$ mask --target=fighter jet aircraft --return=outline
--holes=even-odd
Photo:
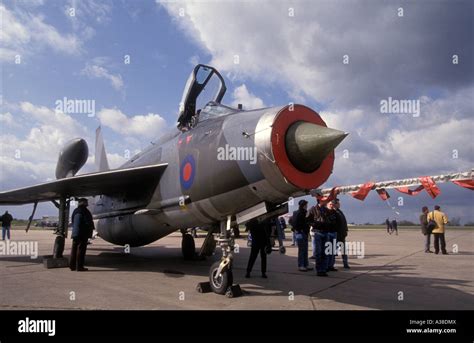
[[[57,164],[55,181],[0,193],[0,204],[16,205],[33,203],[35,209],[38,202],[52,201],[58,207],[60,220],[54,250],[54,257],[62,257],[67,229],[70,201],[77,197],[91,197],[89,201],[99,235],[103,239],[116,245],[144,246],[176,231],[197,226],[207,228],[208,234],[201,250],[200,255],[210,254],[216,245],[214,234],[222,250],[222,259],[210,266],[209,281],[213,291],[222,295],[233,284],[232,269],[234,241],[231,235],[231,227],[254,218],[264,219],[286,213],[289,199],[306,194],[323,184],[332,173],[335,147],[346,137],[347,133],[329,128],[319,114],[306,106],[292,103],[280,106],[244,111],[240,105],[236,108],[220,104],[226,90],[224,79],[214,67],[199,64],[194,68],[186,84],[180,106],[176,130],[162,137],[146,149],[133,157],[118,169],[109,170],[100,128],[96,133],[95,160],[98,172],[76,175],[88,158],[88,144],[81,138],[74,139],[61,150]],[[182,250],[185,259],[195,256],[195,245],[192,235],[183,233]],[[206,98],[214,85],[215,93]]]

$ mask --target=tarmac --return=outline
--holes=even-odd
[[[417,230],[400,230],[398,235],[389,235],[383,230],[371,230],[357,229],[351,230],[347,240],[364,244],[364,257],[349,256],[350,270],[343,269],[340,256],[336,260],[337,272],[330,272],[330,277],[316,277],[315,271],[301,272],[297,270],[297,248],[291,246],[291,236],[287,234],[285,256],[274,250],[268,257],[268,279],[260,278],[260,262],[258,258],[250,279],[244,278],[249,252],[245,238],[235,240],[240,248],[234,259],[234,283],[239,283],[245,294],[237,299],[211,293],[202,294],[196,291],[196,284],[208,281],[209,266],[220,257],[220,248],[216,249],[216,254],[203,261],[185,261],[181,255],[181,234],[175,233],[146,247],[132,248],[128,254],[123,249],[96,238],[88,248],[86,262],[87,272],[72,272],[67,268],[47,269],[43,266],[41,256],[51,254],[55,237],[50,230],[31,229],[28,234],[23,230],[12,230],[12,241],[38,242],[39,257],[33,260],[28,256],[0,256],[0,310],[47,309],[223,309],[246,310],[258,309],[275,310],[357,310],[368,309],[395,310],[472,310],[474,306],[474,230],[448,228],[446,235],[449,255],[424,254],[422,234]],[[200,237],[196,239],[196,247],[200,246],[206,234],[200,231]],[[71,240],[67,239],[65,255],[69,254]]]

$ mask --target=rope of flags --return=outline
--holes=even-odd
[[[467,189],[474,190],[474,168],[471,171],[432,176],[422,176],[414,178],[376,182],[369,181],[363,184],[344,186],[338,186],[331,188],[319,189],[315,189],[310,192],[312,196],[323,202],[330,201],[336,198],[337,194],[348,194],[359,200],[364,201],[370,191],[375,190],[383,201],[388,200],[390,196],[386,189],[394,189],[404,194],[415,196],[425,190],[434,200],[441,192],[436,183],[451,182],[459,186]]]

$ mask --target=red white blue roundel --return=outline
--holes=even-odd
[[[195,166],[195,161],[192,155],[187,155],[183,160],[180,167],[180,178],[181,186],[185,189],[189,189],[192,185],[194,180],[196,167]]]

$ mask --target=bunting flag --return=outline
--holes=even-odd
[[[357,192],[352,192],[351,195],[355,198],[362,201],[366,198],[368,194],[374,185],[374,182],[368,182],[360,186],[359,190],[355,191]]]
[[[412,196],[419,195],[424,189],[434,200],[441,192],[436,184],[450,182],[467,189],[474,190],[474,168],[469,171],[457,172],[446,174],[430,176],[424,176],[411,178],[374,182],[368,182],[364,184],[359,184],[339,186],[331,188],[317,189],[312,190],[311,194],[316,197],[327,201],[332,199],[338,194],[349,194],[359,200],[363,201],[371,190],[376,190],[380,198],[384,201],[390,199],[387,189],[395,189],[400,192]],[[317,196],[312,192],[317,192]]]
[[[315,196],[319,201],[325,203],[334,200],[337,196],[338,193],[337,186],[335,187],[333,187],[330,192],[329,195],[325,196],[321,195],[317,195]]]
[[[413,195],[417,195],[425,188],[423,187],[425,186],[421,185],[416,188],[417,189],[412,190],[407,187],[400,187],[394,188],[398,191],[402,193],[407,194],[412,196]]]
[[[441,193],[441,192],[431,177],[427,176],[424,176],[419,178],[422,185],[427,192],[433,199]]]
[[[470,179],[471,180],[457,180],[451,181],[454,183],[459,186],[472,190],[474,190],[474,180]]]
[[[381,199],[385,201],[386,200],[390,198],[390,196],[387,191],[383,188],[379,189],[376,189],[377,192]]]

